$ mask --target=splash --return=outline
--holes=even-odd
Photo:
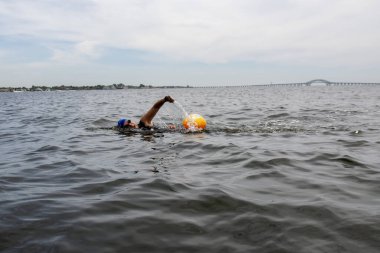
[[[188,120],[187,125],[189,126],[188,129],[185,130],[188,132],[198,132],[204,130],[202,129],[197,127],[197,123],[195,121],[192,117],[189,117],[189,115],[182,105],[177,101],[174,101],[174,104],[182,113],[183,118],[188,118]]]
[[[173,103],[182,113],[184,118],[188,117],[189,115],[183,107],[178,101],[174,101],[174,103]]]
[[[168,126],[164,120],[159,116],[157,115],[156,117],[161,125],[162,125],[166,128],[168,128]]]

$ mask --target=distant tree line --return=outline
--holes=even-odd
[[[104,90],[127,89],[140,89],[163,88],[191,88],[189,85],[185,86],[156,86],[140,84],[141,85],[125,85],[122,83],[118,83],[120,84],[104,85],[100,85],[78,86],[70,85],[50,86],[52,87],[46,86],[42,86],[34,85],[30,88],[22,87],[0,87],[0,92],[8,92],[29,91],[53,91],[76,90]]]

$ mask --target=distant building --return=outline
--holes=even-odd
[[[125,87],[125,85],[121,83],[119,84],[113,84],[113,86],[117,89],[124,89]]]

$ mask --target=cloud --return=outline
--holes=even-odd
[[[152,61],[157,61],[156,56],[161,60],[180,62],[225,63],[244,61],[269,63],[316,64],[345,65],[350,66],[355,65],[378,64],[380,57],[380,16],[376,13],[380,8],[380,2],[373,0],[360,1],[348,0],[312,0],[308,1],[294,0],[223,0],[219,1],[207,0],[169,0],[165,1],[153,0],[76,0],[62,1],[30,0],[0,1],[0,20],[1,36],[27,36],[43,40],[53,52],[52,61],[76,61],[100,58],[105,48],[109,48],[144,51],[152,54]],[[73,45],[63,49],[59,47],[55,48],[57,41],[65,41]]]
[[[73,64],[73,63],[78,64],[84,63],[88,60],[93,60],[99,58],[101,55],[102,49],[98,47],[98,43],[94,41],[83,41],[72,45],[70,44],[60,48],[50,45],[52,53],[51,61],[55,62]]]

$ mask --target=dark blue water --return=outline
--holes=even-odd
[[[380,252],[380,87],[370,86],[346,87],[261,87],[212,89],[172,89],[4,93],[0,94],[0,247],[1,252],[261,252]],[[123,134],[110,129],[121,116],[137,120],[155,101],[166,95],[172,95],[188,112],[201,113],[208,122],[207,132],[186,134],[181,131]],[[155,123],[163,125],[172,121],[180,126],[181,112],[172,104],[166,104],[159,113]]]

